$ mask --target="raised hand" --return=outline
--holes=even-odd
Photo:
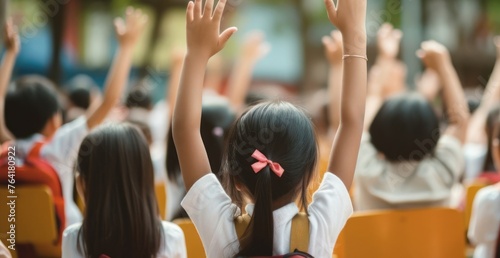
[[[114,22],[116,35],[119,42],[120,46],[125,47],[133,47],[136,43],[144,30],[146,24],[148,20],[148,16],[143,13],[140,9],[135,9],[132,7],[128,7],[126,11],[125,19],[121,18],[116,18]]]
[[[327,58],[330,64],[331,65],[342,64],[343,44],[342,39],[342,35],[339,31],[335,30],[331,32],[330,36],[325,36],[322,38],[322,42],[325,48],[325,55]]]
[[[333,0],[324,0],[326,7],[329,19],[341,32],[344,37],[344,42],[346,39],[359,41],[358,44],[366,44],[366,29],[365,24],[366,16],[367,0],[337,0],[337,5],[334,4]]]
[[[253,31],[248,34],[245,39],[243,45],[242,53],[242,57],[245,61],[252,62],[256,62],[268,54],[271,49],[271,47],[269,43],[265,41],[265,37],[263,32],[259,31]]]
[[[399,52],[401,39],[403,34],[399,29],[394,29],[392,25],[385,22],[381,27],[378,32],[377,39],[377,43],[380,56],[389,58],[394,59],[396,58]]]
[[[417,56],[423,61],[427,68],[431,69],[436,71],[443,67],[443,65],[447,63],[451,63],[450,54],[445,46],[435,41],[426,41],[421,44],[421,49],[417,51]]]
[[[207,59],[219,52],[224,46],[231,36],[237,31],[237,27],[231,27],[220,33],[220,26],[222,16],[227,0],[220,0],[214,10],[214,0],[206,0],[204,8],[202,5],[202,0],[195,0],[195,2],[189,2],[187,9],[186,19],[187,21],[187,47],[189,55],[193,54],[193,55]]]
[[[12,19],[8,19],[5,25],[5,43],[7,50],[8,51],[12,53],[17,55],[19,53],[20,49],[20,41],[17,29],[13,24]]]

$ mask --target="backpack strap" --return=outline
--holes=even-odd
[[[307,214],[303,212],[299,212],[293,217],[292,221],[290,237],[290,253],[294,252],[297,250],[305,252],[308,251],[310,234],[309,233],[309,222]],[[241,243],[241,238],[248,226],[251,218],[248,214],[244,214],[237,217],[234,220],[235,229],[239,240]]]
[[[247,214],[243,214],[243,215],[236,217],[234,221],[236,231],[238,238],[239,241],[241,241],[241,239],[248,226],[251,219],[251,217]]]
[[[290,252],[293,252],[297,250],[307,252],[309,247],[309,236],[310,238],[309,229],[309,222],[307,214],[303,212],[298,212],[292,220],[291,230],[290,243]]]

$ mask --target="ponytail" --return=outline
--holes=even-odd
[[[266,167],[256,175],[257,177],[254,192],[255,207],[248,226],[241,238],[240,251],[235,257],[246,256],[271,256],[273,251],[273,245],[274,227],[272,189],[271,178],[273,175],[269,167]]]

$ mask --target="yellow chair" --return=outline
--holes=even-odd
[[[56,218],[51,190],[47,186],[37,185],[25,185],[15,187],[15,199],[8,199],[13,194],[9,194],[6,186],[1,186],[0,191],[0,200],[4,205],[11,200],[15,200],[15,236],[16,244],[32,244],[40,257],[61,257],[61,246],[58,242],[58,231],[56,223]],[[10,230],[10,223],[7,219],[11,212],[10,208],[1,207],[0,212],[0,223],[0,231],[2,236],[2,240],[7,245],[9,244],[3,236]]]
[[[488,185],[485,183],[476,182],[478,183],[473,183],[467,186],[466,187],[466,191],[465,206],[464,211],[465,221],[465,229],[468,230],[469,226],[470,220],[472,213],[473,202],[475,197],[479,190]]]
[[[337,257],[342,258],[416,258],[461,258],[465,257],[465,239],[462,214],[457,210],[445,208],[431,208],[427,209],[366,212],[354,214],[348,221],[337,244]],[[338,252],[338,248],[343,249]]]
[[[187,258],[204,258],[206,257],[204,248],[202,242],[194,225],[190,219],[177,219],[173,221],[175,223],[180,226],[184,233],[186,242],[187,254]]]
[[[166,187],[164,183],[156,183],[155,186],[155,192],[159,210],[161,218],[164,220],[166,219],[166,204],[167,196]]]

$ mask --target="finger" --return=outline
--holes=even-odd
[[[118,35],[123,35],[125,31],[125,23],[123,19],[121,18],[115,18],[114,22],[115,30]]]
[[[217,21],[220,21],[224,12],[224,11],[226,4],[227,0],[219,0],[218,4],[217,4],[215,12],[213,18],[214,19]]]
[[[335,43],[336,41],[339,44],[343,43],[342,42],[342,33],[340,31],[336,30],[335,29],[332,33],[332,37]]]
[[[264,43],[263,43],[260,49],[260,56],[265,56],[270,52],[272,48],[270,44],[266,42]]]
[[[416,55],[418,58],[423,59],[425,58],[425,51],[421,49],[419,49],[418,51],[417,49]]]
[[[328,15],[328,16],[330,20],[331,21],[335,23],[337,16],[336,7],[333,1],[334,0],[324,0],[324,1]]]
[[[214,4],[214,0],[206,0],[205,4],[204,13],[203,11],[203,16],[207,18],[211,18],[212,16],[213,6]]]
[[[194,17],[195,19],[201,17],[202,15],[201,10],[202,0],[195,0],[194,13]]]
[[[129,16],[133,14],[134,10],[134,8],[130,6],[129,5],[126,9],[126,14],[125,12],[126,16]]]
[[[396,30],[393,30],[392,35],[395,39],[399,39],[398,40],[402,38],[403,34],[404,33],[400,30],[398,29],[394,29]]]
[[[195,5],[193,1],[190,1],[187,6],[186,11],[186,18],[187,22],[189,22],[193,21],[194,17],[194,12],[193,14],[194,9],[194,5]]]
[[[327,47],[328,51],[330,48],[331,43],[332,45],[332,40],[331,38],[327,36],[323,36],[322,38],[322,42],[326,49]]]
[[[219,37],[219,45],[222,49],[224,46],[230,38],[238,29],[235,27],[231,27],[222,32],[221,35]]]

